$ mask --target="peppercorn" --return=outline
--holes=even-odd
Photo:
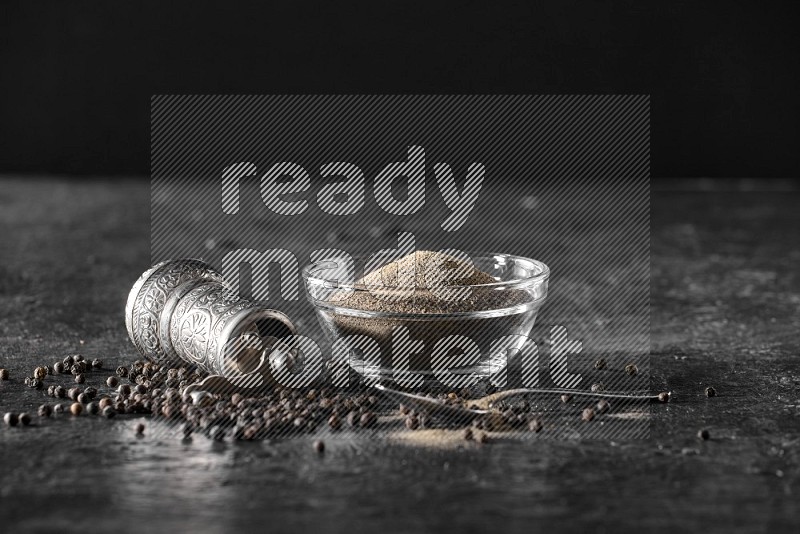
[[[84,362],[85,360],[84,356],[80,354],[76,354],[75,356],[74,354],[74,361],[77,363]]]
[[[469,441],[473,440],[473,434],[472,429],[468,427],[469,428],[464,429],[463,434],[463,439],[467,441]]]
[[[658,400],[663,403],[667,403],[670,399],[670,395],[671,396],[669,392],[660,392],[658,396]]]
[[[87,412],[92,415],[96,415],[100,412],[100,408],[98,403],[93,401],[87,405]]]
[[[484,432],[480,432],[477,436],[477,442],[481,444],[484,444],[488,442],[489,438],[488,434]]]
[[[402,415],[408,415],[411,411],[408,407],[401,403],[400,405],[399,403],[399,413]]]
[[[634,364],[632,363],[625,366],[625,372],[630,376],[634,376],[638,374],[638,367]]]
[[[211,432],[211,436],[214,441],[224,441],[226,435],[226,431],[224,427],[218,425],[213,428]]]
[[[118,384],[118,378],[115,376],[109,376],[106,381],[107,386],[113,388],[117,386]]]
[[[716,395],[716,391],[714,387],[713,387],[710,386],[705,388],[705,395],[708,397],[715,397]]]
[[[90,386],[84,389],[84,391],[90,399],[94,399],[97,395],[98,391],[95,387]]]
[[[332,414],[328,420],[328,424],[331,429],[334,430],[339,430],[341,427],[341,421],[337,414]]]
[[[138,423],[135,428],[135,431],[137,435],[141,435],[143,434],[145,429],[145,425],[142,423]]]
[[[52,409],[49,405],[45,404],[42,404],[38,409],[38,415],[41,417],[50,417],[51,413],[52,413]]]
[[[405,422],[405,426],[410,430],[414,430],[418,428],[419,426],[419,421],[418,419],[415,415],[411,414],[406,417]]]
[[[107,407],[103,408],[102,414],[105,418],[109,419],[113,418],[116,414],[117,413],[112,406],[105,406]]]
[[[377,421],[377,417],[372,411],[367,411],[362,414],[360,419],[360,423],[362,427],[369,428],[375,425]]]
[[[610,407],[610,405],[608,401],[604,399],[602,399],[597,402],[596,407],[596,411],[598,414],[602,414],[608,411]]]
[[[70,407],[70,411],[74,416],[78,416],[82,413],[83,409],[83,405],[78,402],[74,402]]]
[[[83,384],[85,381],[85,377],[82,373],[78,373],[80,374],[75,375],[74,379],[76,383],[81,384]]]
[[[40,366],[35,368],[33,373],[33,377],[38,379],[41,380],[45,378],[47,374],[47,370],[44,366]]]
[[[596,360],[594,364],[594,368],[598,370],[605,370],[607,367],[607,362],[605,358],[601,358],[597,360]]]
[[[31,419],[30,415],[26,413],[23,413],[19,415],[19,421],[23,426],[27,426],[31,423]]]
[[[53,413],[56,414],[61,414],[65,411],[65,407],[62,403],[58,403],[54,405],[53,409]]]
[[[569,402],[572,398],[572,396],[568,394],[562,394],[560,398],[561,402],[565,404]]]
[[[25,379],[25,383],[29,388],[34,389],[41,389],[43,388],[43,384],[42,380],[39,379],[34,377],[26,377]]]
[[[103,361],[100,358],[96,358],[92,360],[91,365],[93,369],[102,369],[103,365]]]
[[[124,378],[127,377],[129,372],[127,368],[124,366],[120,366],[116,369],[116,373],[120,378]]]
[[[140,385],[136,385],[133,389],[133,392],[139,394],[143,394],[147,393],[147,389],[144,385],[138,384]]]
[[[124,397],[128,396],[131,392],[131,388],[130,385],[126,384],[122,384],[117,388],[118,393]]]
[[[541,420],[538,418],[534,418],[529,421],[528,426],[529,430],[533,432],[539,432],[543,429],[543,425]]]
[[[87,404],[91,400],[86,393],[80,393],[76,398],[75,400],[80,403],[83,404]]]
[[[321,440],[317,440],[313,442],[313,447],[316,453],[321,454],[325,451],[325,443]]]
[[[74,364],[75,360],[73,356],[72,355],[68,355],[63,358],[62,362],[64,366],[68,369]]]
[[[359,414],[355,411],[350,411],[348,414],[346,419],[348,424],[350,427],[354,427],[358,425],[359,421]]]
[[[66,398],[67,394],[67,390],[62,386],[61,385],[57,385],[54,389],[54,396],[58,398]]]
[[[698,431],[697,436],[698,438],[704,440],[704,441],[710,439],[710,432],[706,429],[700,429],[702,430]]]
[[[595,411],[591,408],[585,408],[582,413],[582,417],[581,415],[582,420],[588,422],[592,420],[595,416]]]
[[[105,397],[99,400],[99,407],[101,410],[113,405],[113,401],[110,397]]]
[[[62,362],[57,362],[53,364],[53,369],[56,374],[63,374],[65,369],[64,363]]]
[[[9,373],[8,369],[2,368],[0,368],[0,380],[9,380],[10,373]]]
[[[6,413],[4,416],[4,421],[7,426],[16,426],[19,420],[19,418],[17,414],[13,413]]]
[[[51,385],[48,386],[47,391],[47,395],[53,397],[51,396],[55,396],[55,388],[56,386],[51,384]]]
[[[590,387],[591,392],[595,393],[602,392],[604,389],[604,385],[601,383],[594,383],[596,384],[592,384],[591,389]]]

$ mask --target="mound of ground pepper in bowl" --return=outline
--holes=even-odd
[[[398,371],[425,381],[436,381],[439,368],[430,361],[439,342],[450,342],[457,336],[471,340],[481,353],[472,350],[470,358],[455,358],[464,380],[478,380],[498,373],[506,367],[506,349],[517,348],[523,340],[507,338],[527,335],[546,296],[548,270],[541,262],[505,255],[474,255],[470,261],[442,252],[418,251],[397,260],[388,262],[368,272],[351,287],[332,293],[327,300],[311,299],[322,327],[334,347],[334,358],[370,378],[393,378]],[[452,353],[457,356],[459,343],[453,342]]]

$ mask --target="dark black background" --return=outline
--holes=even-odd
[[[797,2],[594,1],[442,2],[401,1],[329,2],[115,2],[85,1],[6,1],[0,9],[1,144],[0,173],[149,174],[149,99],[155,93],[540,93],[619,93],[652,95],[652,176],[657,177],[735,176],[798,177],[798,141]]]

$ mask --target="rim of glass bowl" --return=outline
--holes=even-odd
[[[316,307],[320,307],[338,314],[355,317],[370,318],[419,319],[466,317],[479,318],[505,316],[532,310],[541,306],[547,300],[547,292],[541,297],[519,305],[511,307],[472,311],[443,313],[406,313],[386,311],[372,311],[347,306],[346,302],[338,303],[313,298],[308,290],[309,286],[319,286],[328,290],[339,289],[358,291],[369,291],[363,284],[342,284],[337,282],[336,286],[329,285],[330,281],[312,274],[314,268],[328,260],[321,260],[306,265],[302,270],[302,276],[306,285],[307,299]],[[470,251],[466,253],[473,261],[477,258],[492,258],[501,257],[531,264],[538,272],[528,277],[482,284],[473,284],[465,287],[493,290],[500,290],[523,289],[548,280],[550,275],[550,268],[541,261],[513,254]],[[369,255],[359,255],[354,257],[354,261],[363,260]]]

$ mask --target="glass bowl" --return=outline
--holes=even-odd
[[[340,280],[361,280],[353,275],[363,273],[367,263],[371,270],[393,264],[398,258],[382,251],[373,255],[354,259],[355,268],[349,271],[335,259],[323,259],[306,266],[302,272],[308,296],[326,337],[332,346],[330,364],[334,370],[334,384],[352,370],[369,382],[390,380],[394,386],[413,389],[435,384],[450,389],[468,387],[488,378],[496,386],[504,386],[505,372],[511,358],[520,356],[539,309],[547,298],[549,268],[540,261],[508,254],[477,252],[467,253],[474,267],[489,275],[493,281],[484,283],[451,287],[461,292],[456,296],[443,298],[424,289],[412,291],[368,286],[362,282],[346,283]]]

